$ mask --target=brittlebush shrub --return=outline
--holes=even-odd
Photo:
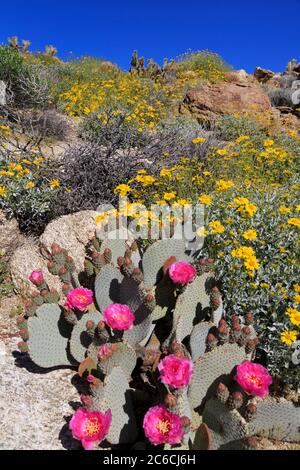
[[[299,247],[300,207],[299,203],[300,189],[299,171],[300,139],[294,132],[290,136],[276,140],[265,139],[261,145],[246,135],[239,136],[222,147],[216,146],[211,148],[205,160],[184,158],[176,165],[162,169],[159,176],[144,172],[140,172],[126,184],[116,188],[116,193],[130,198],[125,209],[141,226],[155,219],[155,214],[130,210],[137,203],[144,203],[148,209],[153,202],[169,207],[173,204],[202,203],[205,209],[205,227],[199,230],[198,235],[204,237],[203,255],[214,258],[217,277],[221,279],[227,319],[234,313],[242,315],[252,311],[260,337],[260,360],[266,363],[270,371],[283,383],[298,387],[297,367],[293,362],[293,343],[300,338],[300,278]],[[279,145],[280,140],[289,142],[288,148]],[[196,145],[203,145],[203,138],[194,140]],[[290,139],[294,139],[294,145],[290,144]]]
[[[37,151],[25,146],[17,147],[14,135],[14,130],[7,125],[3,125],[0,120],[0,209],[4,210],[7,216],[16,218],[21,229],[27,232],[38,234],[42,232],[54,213],[54,209],[53,205],[55,193],[60,184],[59,180],[56,177],[56,168],[54,164],[43,157]]]
[[[231,67],[217,54],[207,50],[202,51],[196,51],[198,52],[189,51],[183,54],[177,58],[177,62],[179,65],[179,71],[192,71],[196,72],[198,76],[206,80],[211,83],[216,83],[216,82],[224,80],[226,72],[230,71]]]

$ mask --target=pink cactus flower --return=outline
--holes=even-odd
[[[100,412],[96,411],[89,411],[84,408],[79,408],[75,413],[72,418],[69,424],[70,429],[74,438],[81,441],[83,447],[87,450],[92,450],[96,448],[100,442],[104,440],[104,439],[108,433],[111,422],[112,416],[110,409],[105,413]]]
[[[189,384],[193,371],[193,362],[186,357],[178,357],[174,354],[172,354],[167,356],[159,362],[158,367],[160,373],[160,377],[162,382],[175,388],[180,388],[185,386]]]
[[[174,284],[185,285],[189,283],[193,282],[196,276],[196,269],[190,264],[186,262],[182,261],[183,262],[176,262],[172,264],[171,265],[168,270],[168,273],[170,278],[173,282]]]
[[[150,408],[147,412],[144,417],[143,426],[145,434],[151,443],[156,445],[165,443],[172,444],[176,444],[181,442],[184,434],[184,430],[181,422],[181,418],[177,414],[170,412],[165,406],[159,405]]]
[[[268,372],[266,368],[259,364],[254,363],[249,361],[245,361],[237,366],[237,370],[236,374],[235,379],[241,387],[247,394],[255,396],[264,397],[269,394],[269,387],[272,382],[272,378]]]
[[[117,330],[128,330],[132,328],[135,318],[134,314],[128,306],[122,304],[114,303],[105,308],[104,313],[103,311],[104,316],[104,320],[110,328]]]
[[[32,271],[32,272],[29,277],[29,280],[34,284],[37,286],[41,286],[43,284],[44,280],[43,273],[40,271]]]
[[[93,383],[93,382],[95,378],[92,374],[90,374],[87,376],[87,380],[89,383]]]
[[[100,360],[103,360],[110,350],[110,345],[106,344],[101,344],[103,345],[100,345],[98,352],[98,356]]]
[[[92,304],[93,302],[93,293],[90,289],[79,287],[81,288],[75,288],[68,292],[67,296],[67,300],[65,303],[65,307],[69,309],[76,309],[82,311],[83,311],[87,310],[88,306]]]

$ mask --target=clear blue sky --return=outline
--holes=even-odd
[[[17,35],[21,39],[29,39],[32,44],[31,49],[40,50],[47,44],[55,45],[58,49],[60,58],[66,58],[71,50],[75,57],[88,54],[111,60],[123,68],[128,68],[132,50],[138,49],[139,54],[162,62],[164,57],[173,58],[189,49],[197,50],[208,49],[217,52],[223,56],[225,60],[236,68],[244,68],[251,73],[257,65],[275,70],[283,70],[289,60],[294,57],[300,59],[300,40],[299,35],[300,13],[300,0],[172,0],[111,0],[106,2],[99,0],[9,0],[1,3],[0,12],[1,18],[0,43],[6,42],[8,36]]]

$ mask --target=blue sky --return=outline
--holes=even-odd
[[[132,50],[138,49],[139,54],[162,63],[164,57],[170,58],[175,57],[189,49],[196,50],[209,49],[222,55],[226,61],[238,69],[243,68],[252,73],[256,65],[277,70],[283,70],[290,59],[295,57],[300,60],[299,35],[300,0],[180,0],[112,0],[104,2],[100,0],[24,0],[13,0],[1,3],[1,18],[0,43],[6,42],[8,36],[17,35],[21,39],[29,39],[32,44],[31,49],[42,50],[46,43],[57,46],[60,58],[67,58],[72,51],[72,56],[91,55],[111,60],[123,68],[128,68]]]

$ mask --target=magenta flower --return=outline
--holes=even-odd
[[[79,287],[81,288],[76,288],[68,292],[67,296],[67,300],[65,303],[65,307],[71,309],[77,309],[81,311],[85,311],[89,305],[93,303],[93,293],[90,289]]]
[[[43,284],[44,280],[43,273],[40,271],[34,271],[30,274],[29,279],[30,281],[37,286],[41,286]]]
[[[174,354],[172,354],[167,356],[159,362],[158,367],[160,373],[160,377],[162,382],[175,388],[180,388],[185,386],[189,384],[193,371],[193,362],[186,357],[178,357]]]
[[[84,408],[79,408],[75,413],[72,418],[69,424],[69,427],[72,433],[73,438],[80,440],[84,449],[88,450],[92,450],[96,448],[100,442],[104,440],[104,439],[108,433],[112,418],[111,410],[109,410],[105,413],[100,412],[96,411],[89,411]]]
[[[100,360],[103,360],[107,354],[108,353],[110,352],[110,346],[107,344],[101,344],[98,350],[98,356]]]
[[[113,329],[118,330],[128,330],[132,328],[135,318],[134,314],[128,306],[122,304],[114,303],[105,308],[103,313],[104,317],[104,321]]]
[[[272,378],[268,372],[266,368],[259,364],[254,363],[249,361],[245,361],[237,366],[237,371],[235,379],[241,387],[247,394],[255,396],[264,397],[269,393],[269,387],[272,382]]]
[[[170,412],[165,406],[159,405],[150,408],[144,417],[143,426],[145,434],[151,443],[156,445],[166,443],[171,444],[175,444],[180,443],[184,435],[184,431],[183,427],[181,423],[181,419],[177,414]]]
[[[90,374],[87,376],[87,380],[89,383],[93,383],[95,378],[92,374]]]
[[[174,284],[185,285],[189,283],[193,282],[196,276],[196,269],[190,264],[186,262],[182,261],[183,262],[176,262],[172,264],[171,265],[168,270],[168,273],[170,278],[173,282]]]

